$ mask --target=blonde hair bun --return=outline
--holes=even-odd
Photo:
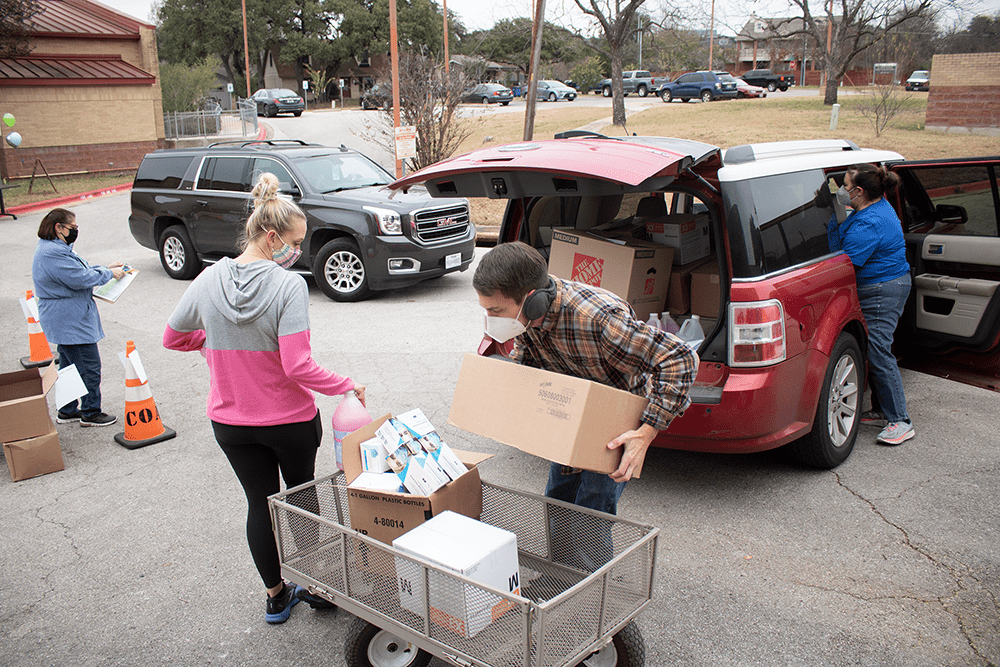
[[[280,184],[276,176],[271,173],[265,172],[260,174],[254,187],[251,193],[255,203],[255,207],[267,202],[277,199],[279,195]]]

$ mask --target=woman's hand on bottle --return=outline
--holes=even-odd
[[[366,407],[365,390],[365,385],[355,384],[354,392],[356,396],[362,404]]]

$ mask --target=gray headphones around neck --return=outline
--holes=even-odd
[[[535,290],[528,295],[525,300],[522,308],[522,312],[529,322],[544,317],[555,298],[556,294],[556,283],[550,276],[548,284],[545,288]]]

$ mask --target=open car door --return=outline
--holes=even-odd
[[[896,206],[903,224],[913,279],[913,289],[895,339],[901,366],[1000,392],[1000,193],[997,180],[1000,157],[903,162],[891,167],[903,179]]]

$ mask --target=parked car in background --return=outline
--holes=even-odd
[[[470,103],[492,104],[498,103],[506,107],[513,99],[513,93],[510,88],[497,83],[483,83],[475,86],[463,94],[462,101]]]
[[[584,132],[571,132],[560,138],[481,149],[428,167],[391,185],[404,191],[421,182],[432,196],[509,198],[497,242],[523,241],[547,255],[557,242],[574,243],[564,230],[615,229],[618,239],[668,224],[690,225],[695,240],[705,236],[706,257],[672,269],[669,285],[680,284],[678,299],[691,297],[682,307],[700,315],[705,336],[698,349],[700,361],[689,408],[655,439],[655,446],[705,452],[748,453],[783,447],[798,460],[822,468],[836,467],[850,455],[857,437],[866,381],[867,330],[858,300],[855,270],[847,254],[828,250],[827,227],[833,209],[816,193],[822,187],[837,189],[849,164],[883,164],[901,176],[903,186],[890,200],[902,219],[914,281],[913,295],[898,326],[896,342],[902,365],[998,391],[1000,380],[1000,194],[995,177],[1000,157],[907,162],[896,152],[862,148],[843,140],[791,141],[720,148],[684,139],[627,136],[611,138]],[[561,277],[601,284],[593,271]],[[670,297],[670,313],[679,321],[688,316]],[[480,353],[510,352],[485,340]],[[609,267],[605,259],[603,273],[626,267]]]
[[[272,117],[282,113],[290,113],[297,117],[301,115],[305,107],[304,100],[293,91],[288,89],[260,89],[253,94],[252,98],[256,104],[258,116]]]
[[[631,93],[635,93],[641,97],[645,97],[649,94],[656,94],[660,87],[670,79],[663,77],[653,77],[649,71],[637,70],[631,70],[622,72],[622,84],[625,97]],[[598,86],[604,97],[612,97],[612,80],[608,78],[600,81]]]
[[[362,94],[359,101],[362,110],[383,109],[391,109],[393,101],[393,93],[390,85],[378,83],[373,86]]]
[[[575,100],[577,93],[575,89],[563,83],[556,80],[539,80],[537,86],[537,99],[541,101],[548,101],[553,102],[564,99],[571,101]]]
[[[767,98],[767,90],[761,87],[752,85],[741,78],[735,77],[737,85],[737,98]]]
[[[906,81],[905,88],[908,91],[929,91],[930,72],[925,70],[915,70]]]
[[[674,81],[663,85],[657,93],[661,98],[663,102],[670,102],[676,99],[686,102],[692,99],[699,99],[704,102],[708,102],[719,99],[735,99],[737,95],[737,81],[727,72],[700,71],[683,74]]]
[[[281,185],[281,192],[299,205],[307,215],[307,234],[301,246],[302,254],[291,270],[312,275],[326,296],[337,301],[361,301],[377,291],[406,286],[468,268],[474,257],[476,230],[469,217],[468,201],[461,198],[433,199],[419,189],[402,196],[384,188],[394,177],[360,152],[342,147],[334,148],[297,141],[270,141],[262,142],[224,142],[196,148],[160,150],[146,155],[138,168],[131,195],[130,232],[140,245],[159,251],[163,268],[170,277],[181,280],[195,278],[204,263],[238,255],[237,240],[243,230],[251,204],[250,191],[260,172],[274,173]]]
[[[740,77],[750,84],[766,88],[770,93],[780,89],[784,93],[790,86],[794,85],[794,76],[785,74],[777,74],[768,69],[755,69],[745,73]]]

